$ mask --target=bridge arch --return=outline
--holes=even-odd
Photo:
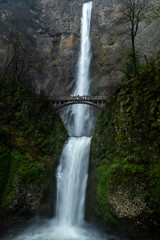
[[[71,101],[59,104],[55,103],[57,104],[53,103],[55,109],[59,110],[60,109],[70,105],[77,104],[84,104],[92,106],[99,109],[102,109],[103,105],[103,102],[101,107],[99,104],[98,104],[88,101],[84,101],[80,100],[82,101]]]
[[[60,109],[70,105],[77,104],[86,104],[92,106],[96,108],[101,109],[103,108],[105,101],[106,103],[107,97],[105,96],[76,96],[69,98],[71,97],[65,97],[64,96],[54,99],[50,99],[50,102],[54,109]]]

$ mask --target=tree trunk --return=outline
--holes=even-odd
[[[135,38],[132,34],[132,52],[133,62],[133,66],[134,74],[136,75],[138,72],[137,66],[136,57],[135,42]]]

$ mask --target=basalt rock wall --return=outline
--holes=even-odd
[[[34,87],[37,92],[44,91],[47,96],[59,96],[68,93],[72,93],[76,77],[76,73],[80,42],[80,25],[82,5],[84,1],[68,0],[63,0],[59,1],[55,0],[38,0],[35,12],[39,10],[39,14],[35,21],[38,25],[36,30],[31,26],[27,27],[28,37],[30,34],[34,38],[35,44],[34,49],[30,50],[29,54],[32,59],[32,68],[25,75],[25,82],[29,85]],[[91,74],[92,83],[91,86],[91,94],[98,95],[108,95],[114,91],[116,87],[122,80],[124,64],[127,54],[127,49],[130,45],[130,42],[124,32],[123,25],[120,23],[119,18],[121,14],[121,0],[116,0],[112,1],[106,0],[94,0],[93,3],[91,30],[91,45],[92,51]],[[141,60],[144,61],[144,55],[148,56],[153,54],[159,47],[159,40],[160,32],[158,26],[158,21],[149,24],[141,23],[141,32],[137,37],[136,45],[140,55]],[[7,50],[7,44],[4,45],[5,35],[4,35],[0,44],[1,58],[1,65],[3,65]],[[29,47],[25,50],[29,51]]]

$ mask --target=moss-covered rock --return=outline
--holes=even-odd
[[[160,207],[160,137],[159,139],[160,126],[160,61],[157,60],[156,62],[136,78],[125,81],[119,88],[115,96],[108,99],[104,108],[98,118],[94,134],[92,140],[89,184],[87,198],[87,218],[95,222],[103,224],[105,226],[118,226],[123,229],[127,229],[128,232],[135,234],[135,239],[149,239],[157,239],[159,233]]]
[[[30,218],[36,215],[47,216],[51,216],[53,212],[53,201],[55,198],[55,172],[62,149],[67,136],[67,134],[60,117],[58,113],[53,110],[51,105],[45,96],[40,96],[33,93],[29,90],[23,87],[16,77],[5,77],[1,76],[0,81],[0,149],[0,159],[1,163],[0,174],[0,219],[3,224],[16,223]]]

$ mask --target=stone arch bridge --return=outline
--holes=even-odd
[[[64,97],[65,96],[53,99],[50,98],[50,101],[54,109],[58,110],[64,107],[75,104],[85,104],[90,105],[97,108],[102,109],[107,98],[106,96],[80,96]]]

